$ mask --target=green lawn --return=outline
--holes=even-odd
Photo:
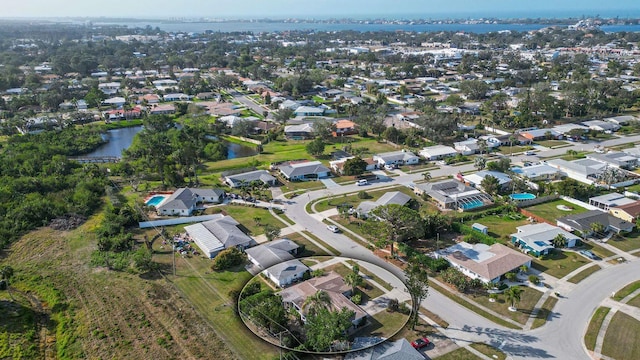
[[[602,258],[607,258],[616,255],[615,253],[595,243],[591,242],[587,243],[585,243],[579,248],[592,251],[593,253]]]
[[[522,146],[516,145],[512,146],[504,145],[506,146],[502,146],[499,148],[499,152],[505,155],[509,155],[511,154],[524,152],[529,150],[533,148],[530,146]]]
[[[584,342],[587,349],[593,351],[596,343],[598,334],[605,318],[610,310],[610,308],[606,307],[599,307],[595,312],[591,319],[586,332],[584,336]]]
[[[299,256],[305,257],[314,256],[329,256],[329,254],[321,249],[316,245],[307,239],[299,233],[294,233],[283,236],[293,241],[299,245],[305,247],[305,251]]]
[[[587,268],[569,279],[568,281],[576,284],[583,280],[592,274],[596,272],[602,268],[598,265],[596,264]]]
[[[521,290],[525,290],[521,293],[521,300],[516,305],[518,311],[512,312],[508,310],[509,305],[503,295],[500,294],[496,302],[490,302],[488,296],[483,295],[475,296],[470,296],[470,298],[479,304],[484,306],[504,316],[524,325],[526,324],[532,311],[540,298],[542,297],[543,293],[527,286],[520,286]]]
[[[532,265],[535,268],[557,278],[561,278],[582,266],[583,266],[592,262],[585,257],[574,252],[558,251],[554,251],[544,260],[534,257]]]
[[[536,215],[541,217],[553,223],[555,223],[557,219],[570,215],[582,213],[588,211],[587,209],[578,206],[561,199],[558,199],[553,201],[536,205],[529,207],[525,208],[525,210],[529,211]],[[572,209],[571,211],[564,211],[557,208],[560,205],[564,205]]]
[[[215,214],[223,211],[231,216],[241,224],[241,226],[247,229],[249,235],[254,236],[259,235],[264,233],[264,226],[268,224],[275,226],[282,229],[286,226],[280,221],[271,215],[268,209],[264,208],[229,204],[224,206],[213,207],[206,210],[204,214]]]
[[[383,281],[375,275],[363,267],[361,265],[360,270],[361,274],[362,273],[373,281],[384,287],[387,291],[391,291],[393,290],[393,286]],[[357,264],[352,260],[347,260],[348,263],[352,265]]]
[[[602,354],[615,359],[640,359],[640,322],[631,316],[621,312],[616,312],[613,317],[607,329],[602,350]]]
[[[500,350],[496,348],[486,344],[482,343],[474,343],[469,346],[482,353],[490,358],[495,359],[502,360],[506,359],[506,354]]]
[[[503,243],[509,242],[510,238],[510,234],[516,233],[516,227],[529,224],[525,217],[520,214],[508,214],[504,215],[496,215],[486,216],[472,221],[475,223],[479,223],[488,227],[489,235],[499,240]]]
[[[634,298],[627,302],[627,306],[628,305],[640,308],[640,295],[639,295],[635,297]]]
[[[534,329],[543,326],[546,322],[554,307],[558,300],[556,297],[549,296],[545,301],[542,306],[537,313],[532,325],[531,329]]]
[[[341,252],[331,246],[325,242],[323,241],[313,234],[307,231],[303,231],[303,233],[313,239],[329,251],[332,252],[332,255],[339,256],[341,255]]]
[[[633,250],[640,249],[640,231],[635,230],[632,232],[627,234],[621,235],[617,235],[612,238],[606,243],[613,246],[623,251],[628,252]]]
[[[390,191],[394,191],[395,189],[391,190],[387,189],[383,190],[371,191],[365,189],[361,190],[365,192],[371,197],[366,199],[360,199],[357,194],[339,196],[328,199],[321,200],[316,203],[315,208],[316,212],[320,212],[334,208],[339,205],[345,204],[349,204],[353,207],[357,207],[361,202],[366,201],[375,201],[379,198],[386,193]]]
[[[372,322],[358,333],[364,332],[367,336],[371,336],[389,338],[393,336],[403,328],[409,319],[409,316],[398,312],[382,311],[372,316],[368,321]]]
[[[551,148],[558,146],[562,146],[571,145],[564,141],[554,140],[543,140],[541,141],[536,141],[535,143],[542,146],[546,147]]]
[[[634,282],[629,284],[624,287],[616,292],[614,297],[613,298],[614,300],[619,301],[623,299],[635,291],[639,289],[640,289],[640,281],[636,281]]]
[[[443,355],[435,358],[435,359],[440,360],[473,360],[482,359],[476,355],[468,350],[464,348],[458,348],[458,349]]]

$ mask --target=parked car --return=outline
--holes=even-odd
[[[590,251],[588,250],[582,250],[578,252],[588,258],[594,260],[599,260],[600,258]]]
[[[327,229],[335,233],[338,233],[340,231],[338,227],[334,225],[329,225],[328,224]]]
[[[363,186],[368,184],[368,181],[365,179],[361,179],[356,182],[358,186]]]
[[[526,151],[525,154],[527,156],[531,156],[535,155],[535,152],[533,151]]]
[[[413,347],[416,349],[420,349],[429,345],[430,343],[430,341],[425,337],[423,337],[411,342],[412,347]]]
[[[384,169],[389,171],[392,170],[396,169],[396,166],[392,164],[388,164],[384,166]]]

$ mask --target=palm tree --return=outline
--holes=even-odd
[[[527,266],[528,265],[521,265],[519,269],[521,273],[527,274],[529,269]]]
[[[518,286],[512,286],[504,292],[507,301],[511,304],[510,309],[510,310],[514,311],[516,310],[515,305],[515,304],[521,300],[521,293],[524,291]]]
[[[566,238],[563,234],[559,233],[553,238],[551,242],[554,247],[557,248],[563,248],[565,247],[567,243],[567,239]]]
[[[483,170],[486,166],[486,158],[482,156],[479,156],[474,159],[474,167],[475,167],[479,170]]]
[[[488,148],[487,141],[483,139],[478,139],[480,140],[477,140],[478,149],[480,150],[481,155],[485,152],[486,152]]]
[[[349,285],[352,289],[352,293],[355,293],[355,288],[362,285],[364,281],[362,277],[359,273],[359,267],[355,264],[352,269],[352,272],[348,274],[344,277],[345,284]]]
[[[432,174],[431,176],[430,172],[424,172],[422,175],[424,180],[427,181],[431,180],[432,178]]]
[[[315,293],[315,294],[310,296],[306,298],[302,306],[303,311],[308,309],[307,312],[311,312],[317,309],[322,308],[328,308],[331,302],[329,294],[325,291],[321,290]]]
[[[605,227],[602,223],[596,222],[595,222],[590,224],[590,228],[594,234],[600,234],[604,232],[605,231]]]

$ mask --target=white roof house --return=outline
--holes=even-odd
[[[429,147],[425,147],[421,150],[420,150],[418,154],[423,157],[427,160],[438,160],[450,156],[454,156],[459,153],[452,147],[443,145],[436,145]]]
[[[597,131],[616,131],[620,129],[620,126],[614,123],[601,120],[593,120],[589,121],[585,121],[581,123],[589,127],[589,129]]]
[[[378,164],[382,166],[387,165],[402,165],[406,164],[408,165],[415,164],[419,164],[420,158],[413,153],[409,151],[400,150],[402,151],[389,152],[385,153],[377,154],[373,156],[373,160],[378,162]]]
[[[238,227],[239,223],[230,216],[220,216],[222,217],[204,222],[186,226],[185,230],[189,236],[208,257],[212,258],[216,256],[221,250],[233,247],[237,247],[243,249],[256,245],[256,241],[247,235]]]
[[[537,165],[524,167],[517,171],[516,173],[523,177],[532,180],[548,180],[557,178],[561,175],[561,171],[554,167],[550,166],[546,164],[539,164]]]
[[[568,161],[561,159],[553,159],[546,162],[549,166],[557,168],[565,175],[575,180],[588,184],[593,184],[597,178],[598,175],[604,171],[607,166],[607,164],[591,159],[580,159],[572,161]]]
[[[320,116],[324,115],[325,111],[325,109],[320,107],[304,106],[300,106],[294,110],[294,114],[297,116]]]
[[[304,273],[310,271],[310,268],[305,265],[298,259],[292,259],[275,265],[270,267],[263,272],[271,281],[279,287],[283,287],[292,283],[295,281],[303,279]]]
[[[107,99],[102,102],[106,105],[120,107],[126,104],[126,99],[122,97],[112,97],[114,98]]]
[[[536,224],[524,225],[516,228],[517,232],[511,235],[511,242],[516,246],[530,253],[535,256],[546,254],[554,248],[552,242],[560,233],[567,241],[567,247],[574,247],[579,239],[579,237],[556,226],[545,223],[540,223]]]
[[[637,202],[634,200],[626,197],[622,194],[616,193],[610,193],[602,195],[598,196],[589,198],[589,204],[597,207],[606,211],[609,211],[613,207],[621,206]]]
[[[498,180],[499,186],[504,187],[508,186],[512,181],[510,177],[506,174],[496,171],[492,171],[485,170],[466,175],[463,176],[464,180],[469,183],[473,186],[478,188],[482,188],[481,184],[484,179],[488,176],[492,176]]]
[[[612,151],[605,153],[591,153],[586,155],[587,158],[602,162],[617,168],[629,169],[633,169],[640,163],[640,159],[636,156],[629,154],[625,152],[617,151]]]

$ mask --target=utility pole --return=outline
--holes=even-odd
[[[176,276],[176,270],[175,253],[175,244],[176,243],[172,242],[172,251],[173,269],[173,275]]]

